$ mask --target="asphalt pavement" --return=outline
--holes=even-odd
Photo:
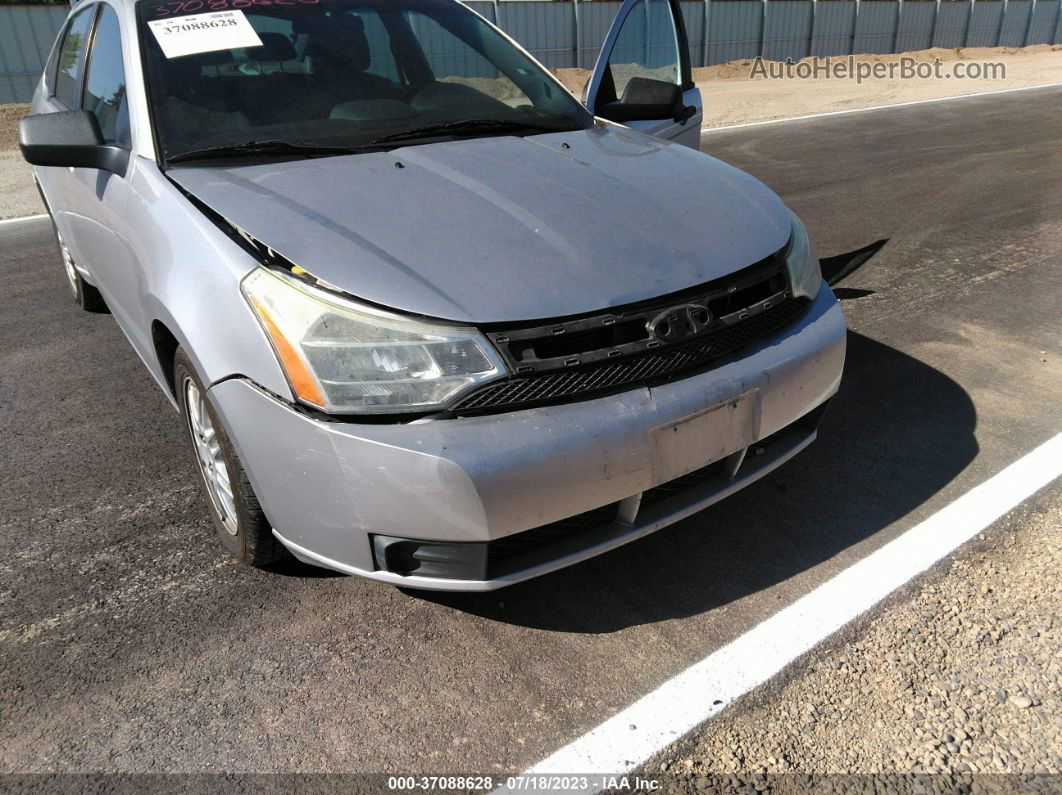
[[[0,510],[0,771],[300,771],[501,773],[522,770],[904,531],[1062,429],[1062,267],[1062,89],[1046,89],[707,134],[703,149],[764,179],[804,218],[822,256],[838,255],[886,238],[885,248],[839,287],[851,329],[845,379],[812,447],[777,472],[701,515],[579,566],[489,595],[422,595],[293,564],[267,573],[230,563],[216,542],[177,418],[110,317],[80,313],[70,301],[47,220],[0,225],[0,460],[5,475]]]
[[[731,791],[733,782],[767,784],[773,792],[966,793],[1058,793],[1062,782],[1062,722],[1058,721],[1062,674],[1062,483],[1039,494],[1036,507],[1020,506],[969,543],[959,556],[934,566],[931,572],[888,598],[886,609],[852,623],[770,682],[642,767],[641,777],[663,779],[668,793]]]

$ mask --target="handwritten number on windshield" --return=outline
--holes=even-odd
[[[319,4],[321,0],[171,0],[169,2],[155,6],[154,13],[156,17],[190,14],[199,11],[222,11],[236,9],[243,10],[261,6],[280,6],[313,5]]]

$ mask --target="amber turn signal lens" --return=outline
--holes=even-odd
[[[257,298],[251,297],[251,303],[260,318],[297,397],[304,402],[323,409],[325,405],[325,401],[316,382],[302,358],[294,347],[284,336],[266,308]]]

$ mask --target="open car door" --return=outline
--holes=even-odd
[[[637,130],[697,148],[700,143],[700,128],[703,116],[701,95],[692,80],[688,43],[679,0],[625,0],[617,14],[605,40],[586,91],[585,105],[597,116],[626,125]]]

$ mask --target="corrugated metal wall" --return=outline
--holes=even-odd
[[[1008,46],[1042,43],[1062,43],[1062,0],[943,0],[861,0],[688,0],[681,2],[694,66],[759,57],[796,60],[809,55],[903,52],[931,47]],[[555,2],[551,0],[501,1],[497,3],[499,25],[549,67],[592,67],[611,22],[620,6],[620,2]],[[494,3],[473,1],[466,3],[493,21]]]
[[[11,102],[27,102],[32,94],[60,27],[69,9],[64,6],[0,6],[0,103]]]
[[[1001,22],[1003,15],[1004,3],[997,0],[989,2],[976,2],[973,7],[967,41],[967,46],[994,46],[998,40]]]
[[[969,23],[971,11],[970,5],[966,3],[949,3],[940,6],[933,46],[948,48],[955,48],[963,46],[966,36],[967,27]]]
[[[939,2],[932,0],[734,0],[688,0],[682,4],[693,63],[697,66],[758,57],[780,60],[816,55],[905,52],[929,47],[1002,46],[1062,42],[1062,0],[963,0]],[[472,0],[466,4],[505,30],[548,67],[592,67],[620,2],[554,2],[550,0],[525,0],[521,2]],[[58,6],[0,6],[0,102],[28,101],[67,8]],[[644,26],[649,36],[639,46],[661,51],[668,49],[657,24]],[[452,57],[470,59],[467,53],[454,53]],[[624,47],[639,47],[626,38]]]
[[[1037,2],[1032,17],[1027,44],[1059,43],[1062,33],[1062,3],[1056,8],[1054,3],[1048,2]]]
[[[569,3],[539,2],[503,2],[498,4],[498,26],[508,32],[530,51],[547,67],[554,68],[573,65],[575,57],[575,19],[574,6]]]
[[[761,32],[764,11],[763,4],[755,0],[735,0],[726,2],[713,2],[709,9],[709,42],[708,63],[721,63],[726,61],[757,57],[760,53],[761,45]]]
[[[855,3],[838,0],[821,0],[817,4],[815,35],[810,53],[817,56],[831,56],[851,53],[852,35],[855,28],[856,12]]]
[[[788,2],[778,2],[765,5],[765,23],[762,56],[767,59],[782,60],[789,58],[797,60],[807,55],[813,31],[815,4],[809,0],[792,0]]]
[[[578,53],[578,65],[586,69],[592,69],[604,39],[615,16],[621,6],[621,2],[578,3],[579,25],[580,29]],[[515,32],[510,31],[511,35],[521,41]]]
[[[1010,0],[1007,6],[1006,13],[1000,35],[999,45],[1013,47],[1022,46],[1031,8],[1030,0]]]
[[[896,25],[898,4],[889,2],[863,2],[860,6],[857,14],[852,52],[857,54],[891,52],[893,48],[893,36]]]
[[[898,23],[894,51],[903,52],[932,48],[935,34],[934,25],[934,18],[937,14],[937,8],[935,3],[923,2],[906,2],[898,6]],[[967,8],[966,4],[961,4],[961,8]],[[942,3],[941,12],[945,10]],[[939,16],[936,23],[939,27]],[[957,5],[952,2],[947,5]],[[961,42],[955,46],[961,46]]]

